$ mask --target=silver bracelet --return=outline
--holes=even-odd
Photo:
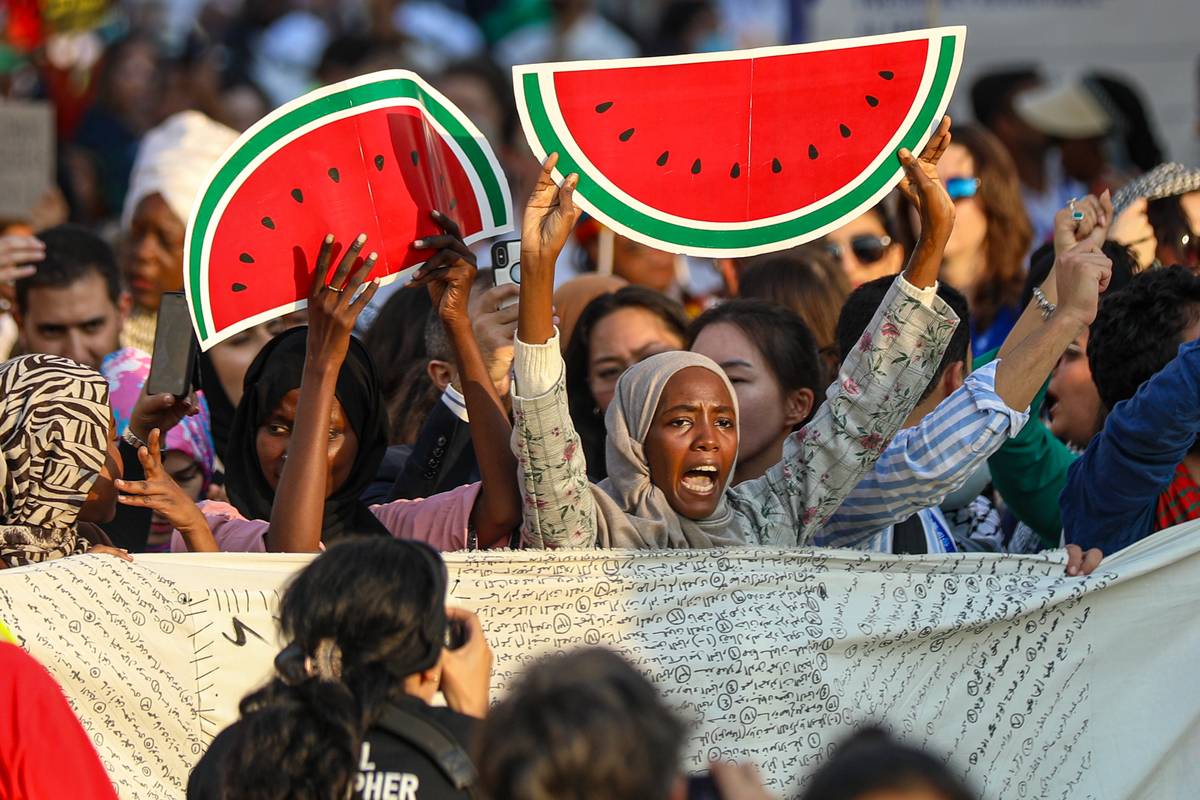
[[[1042,291],[1040,287],[1033,287],[1033,296],[1036,303],[1042,314],[1043,320],[1048,320],[1056,309],[1056,304],[1050,302]]]
[[[148,448],[148,444],[143,440],[128,427],[122,435],[122,440],[137,450],[144,446]]]

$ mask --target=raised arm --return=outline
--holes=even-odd
[[[954,205],[935,174],[937,161],[950,143],[949,120],[945,119],[919,160],[905,149],[898,154],[906,176],[901,188],[921,212],[921,237],[903,275],[897,278],[857,346],[851,350],[827,396],[827,400],[810,422],[786,441],[783,460],[758,479],[741,484],[730,491],[730,502],[759,532],[759,544],[806,545],[872,467],[922,395],[937,368],[958,320],[951,309],[936,296],[936,281],[945,244],[954,226]]]
[[[418,247],[438,250],[416,275],[412,284],[428,286],[433,304],[447,331],[457,364],[470,423],[469,428],[481,475],[481,488],[471,517],[481,547],[491,547],[504,541],[521,522],[520,490],[516,479],[517,462],[510,448],[511,428],[506,410],[496,390],[474,334],[468,312],[470,292],[476,273],[475,258],[462,239],[457,225],[444,215],[434,211],[433,218],[447,233],[413,243]]]
[[[564,367],[553,322],[552,298],[555,262],[580,214],[572,199],[578,176],[568,175],[560,189],[551,177],[558,157],[552,153],[543,164],[542,172],[526,208],[522,231],[522,276],[514,367],[513,401],[515,430],[513,446],[519,461],[524,505],[523,538],[525,545],[536,548],[591,548],[596,542],[595,506],[580,442],[569,413],[564,378]]]
[[[377,258],[373,251],[357,270],[351,271],[367,238],[363,233],[349,246],[331,278],[329,272],[334,242],[332,235],[327,236],[320,249],[308,306],[309,314],[306,354],[294,426],[283,468],[276,491],[267,538],[267,550],[278,552],[316,552],[320,550],[325,501],[327,496],[329,429],[338,376],[349,347],[350,336],[358,315],[374,295],[378,285],[375,281],[362,288]]]

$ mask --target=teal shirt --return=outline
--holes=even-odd
[[[1031,404],[1029,420],[1017,435],[1009,439],[988,461],[994,487],[1017,519],[1026,524],[1039,535],[1048,548],[1059,547],[1063,527],[1060,513],[1059,498],[1067,483],[1068,469],[1078,456],[1052,434],[1039,418],[1048,386],[1048,380],[1041,388]],[[996,359],[999,347],[973,359],[977,367]]]

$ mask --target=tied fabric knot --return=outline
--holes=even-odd
[[[306,655],[297,643],[290,644],[276,657],[275,666],[282,680],[289,685],[294,686],[314,678],[323,681],[337,681],[341,679],[343,662],[341,649],[332,638],[324,638],[319,641],[312,655]]]

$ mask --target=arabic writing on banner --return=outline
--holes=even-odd
[[[1200,745],[1200,701],[1183,668],[1200,660],[1200,625],[1189,611],[1200,596],[1200,538],[1188,527],[1153,538],[1105,562],[1101,571],[1087,579],[1066,578],[1060,558],[979,556],[891,557],[848,552],[741,549],[695,552],[521,552],[450,554],[450,603],[478,611],[496,655],[494,686],[498,697],[526,662],[543,652],[586,644],[615,647],[652,678],[693,728],[685,767],[700,770],[712,759],[753,759],[777,796],[793,795],[851,725],[884,720],[902,736],[957,765],[987,798],[1142,798],[1174,796],[1200,781],[1200,763],[1187,755]],[[197,555],[139,557],[133,565],[94,555],[0,573],[0,614],[15,635],[60,681],[124,798],[182,798],[189,769],[215,734],[235,718],[239,698],[268,677],[279,642],[274,613],[282,587],[307,556]]]

